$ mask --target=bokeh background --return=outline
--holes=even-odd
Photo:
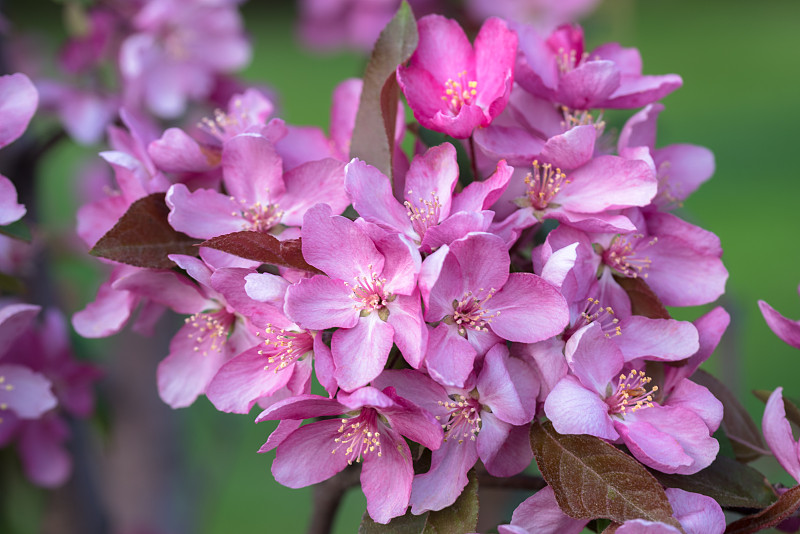
[[[716,175],[685,203],[680,215],[720,236],[729,277],[726,294],[720,301],[732,315],[732,324],[706,368],[722,379],[760,423],[763,406],[749,391],[784,386],[787,396],[800,398],[800,352],[780,342],[765,325],[755,302],[764,298],[787,317],[800,318],[800,56],[800,1],[768,0],[759,3],[735,0],[673,0],[669,2],[606,0],[584,22],[589,48],[611,40],[640,48],[646,74],[680,73],[685,86],[666,98],[659,123],[658,145],[690,143],[708,146],[716,155]],[[8,532],[104,532],[121,525],[126,533],[304,533],[311,510],[311,489],[291,490],[275,484],[269,470],[273,454],[255,454],[274,426],[269,423],[254,425],[253,416],[218,414],[203,397],[190,408],[173,412],[159,402],[155,387],[155,368],[179,319],[173,318],[150,341],[128,332],[108,340],[75,340],[77,353],[105,367],[98,418],[74,426],[76,469],[71,483],[54,493],[33,489],[20,480],[0,489],[0,506]],[[331,90],[341,79],[362,75],[366,60],[359,54],[345,52],[322,55],[303,48],[295,37],[296,12],[292,2],[252,0],[241,8],[254,45],[253,63],[244,73],[245,79],[272,87],[278,96],[282,117],[292,123],[327,127]],[[44,259],[53,267],[52,300],[70,315],[91,300],[101,280],[97,263],[67,244],[74,242],[74,215],[79,199],[75,178],[80,166],[102,147],[79,147],[64,139],[51,150],[37,168],[35,211],[47,242],[57,244]],[[61,3],[47,0],[5,0],[0,6],[15,30],[38,31],[37,46],[52,50],[63,39]],[[359,491],[349,491],[336,522],[336,534],[356,533],[365,502]],[[774,481],[791,482],[770,457],[756,463]],[[509,517],[513,504],[506,509],[482,493],[483,502],[495,513]],[[708,307],[676,311],[677,319],[695,319]],[[609,125],[618,127],[626,115],[607,114]],[[6,454],[0,466],[13,472],[15,459]]]

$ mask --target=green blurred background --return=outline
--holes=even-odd
[[[609,40],[640,48],[646,74],[679,73],[685,86],[664,100],[666,108],[659,121],[658,145],[690,143],[708,146],[716,156],[717,174],[686,202],[680,215],[720,236],[725,252],[723,258],[730,273],[726,294],[720,302],[732,314],[732,322],[720,348],[706,366],[736,392],[759,423],[764,406],[749,393],[753,389],[772,389],[782,384],[787,395],[800,399],[800,352],[780,342],[765,325],[755,301],[763,298],[788,317],[800,319],[800,173],[798,169],[800,110],[800,2],[793,0],[754,2],[730,0],[674,0],[670,2],[607,0],[584,23],[589,49]],[[173,481],[190,533],[304,533],[310,511],[311,489],[288,490],[273,483],[269,469],[273,456],[255,454],[274,426],[253,424],[253,416],[218,414],[204,398],[171,418],[173,446],[184,476]],[[291,3],[252,0],[241,8],[254,44],[254,60],[244,77],[276,88],[284,117],[289,123],[327,126],[331,91],[341,79],[361,75],[366,61],[355,53],[317,55],[301,48],[293,35],[295,16]],[[48,236],[65,236],[74,225],[74,167],[84,155],[98,149],[78,149],[62,142],[40,168],[39,213]],[[66,311],[71,314],[91,299],[99,282],[97,265],[64,249],[52,253]],[[54,2],[13,0],[4,6],[9,19],[21,28],[42,27],[47,37],[58,43],[59,8]],[[348,492],[334,530],[339,534],[355,533],[365,504],[359,491]],[[39,492],[21,491],[17,497],[6,495],[7,503],[18,502],[17,515],[39,513],[49,497]],[[102,365],[116,356],[113,341],[79,341],[79,350],[92,355]],[[778,481],[792,483],[770,458],[755,464]],[[711,307],[674,311],[679,319],[693,319]]]

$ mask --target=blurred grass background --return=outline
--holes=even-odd
[[[726,294],[720,302],[732,314],[732,323],[719,350],[706,367],[724,380],[760,423],[763,405],[748,392],[753,389],[772,389],[783,384],[786,395],[800,399],[800,352],[778,341],[765,324],[755,302],[761,297],[790,318],[800,319],[800,245],[800,174],[798,170],[800,109],[799,1],[775,0],[759,3],[731,0],[651,2],[641,0],[607,0],[584,22],[589,49],[609,40],[640,48],[646,74],[680,73],[685,86],[667,98],[659,123],[658,145],[689,143],[707,146],[716,154],[717,174],[687,201],[680,215],[720,236],[725,252],[723,259],[730,273]],[[310,512],[311,490],[289,490],[273,483],[269,469],[273,456],[255,454],[273,427],[253,424],[253,416],[218,414],[204,398],[180,413],[174,418],[181,460],[187,474],[177,490],[197,498],[190,506],[190,531],[206,533],[299,533],[305,530]],[[353,53],[318,55],[301,49],[293,34],[295,16],[291,3],[253,0],[241,7],[254,44],[254,59],[244,78],[276,88],[283,116],[289,123],[318,125],[327,128],[331,89],[344,78],[362,75],[365,59]],[[82,156],[97,149],[77,149],[63,142],[40,167],[39,212],[47,234],[64,236],[74,224],[76,166]],[[80,308],[92,297],[99,282],[95,263],[62,250],[54,252],[57,282],[61,285],[68,314]],[[10,20],[22,28],[39,27],[58,42],[59,9],[53,2],[38,0],[21,3],[16,0],[4,6]],[[348,492],[335,529],[336,534],[355,533],[365,504],[359,491]],[[80,350],[94,354],[100,363],[114,356],[113,341],[80,341]],[[777,480],[791,482],[770,458],[756,464]],[[693,319],[711,307],[676,311],[678,318]]]

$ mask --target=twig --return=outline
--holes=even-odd
[[[328,534],[332,532],[335,517],[342,499],[348,489],[359,484],[360,470],[360,465],[354,464],[327,480],[315,485],[313,492],[313,516],[306,534]]]

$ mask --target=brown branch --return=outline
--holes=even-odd
[[[335,517],[342,499],[347,490],[359,484],[360,470],[360,465],[354,464],[329,479],[317,484],[313,489],[313,515],[306,534],[329,534],[333,529]]]
[[[488,488],[510,490],[526,490],[537,491],[543,488],[547,485],[542,477],[523,474],[502,478],[492,476],[483,469],[478,472],[478,477],[479,487]]]

